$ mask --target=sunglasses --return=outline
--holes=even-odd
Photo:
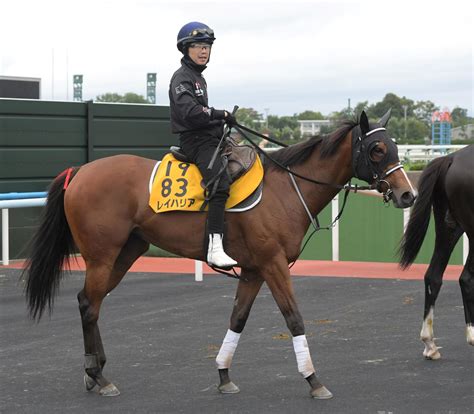
[[[199,35],[199,34],[204,35],[202,34],[208,35],[213,37],[214,35],[214,31],[211,29],[207,28],[204,28],[200,29],[195,29],[188,35],[193,37]]]
[[[211,45],[207,43],[193,43],[189,45],[191,46],[189,47],[194,48],[198,48],[206,50],[210,50],[211,49]]]

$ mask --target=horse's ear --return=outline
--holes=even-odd
[[[391,108],[389,108],[387,112],[380,118],[379,123],[380,125],[381,123],[382,127],[386,127],[391,116]]]
[[[369,122],[366,114],[363,110],[360,116],[359,123],[361,130],[361,131],[364,135],[368,132],[370,131]]]

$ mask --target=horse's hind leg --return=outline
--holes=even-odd
[[[85,352],[85,375],[84,380],[87,391],[92,390],[97,384],[100,388],[99,393],[105,396],[114,396],[119,395],[118,389],[102,375],[102,371],[106,362],[106,358],[97,322],[101,304],[105,296],[116,287],[135,260],[148,249],[148,243],[131,234],[111,268],[102,262],[100,264],[88,263],[84,288],[78,295],[79,307],[81,315],[83,331]]]
[[[254,301],[263,283],[263,279],[258,276],[254,276],[242,271],[242,279],[248,280],[240,280],[238,286],[230,322],[230,327],[228,330],[216,359],[216,364],[219,371],[220,381],[218,388],[220,392],[225,394],[238,393],[240,389],[229,379],[229,371],[232,361],[233,356],[237,347],[240,335],[244,328]]]
[[[422,355],[427,359],[436,360],[441,357],[439,349],[435,343],[433,331],[434,311],[435,304],[442,285],[442,278],[452,252],[456,244],[463,232],[457,223],[453,221],[448,211],[435,206],[435,219],[436,235],[434,252],[424,278],[425,288],[425,301],[422,328],[420,334],[420,339],[426,344]]]
[[[466,339],[469,344],[474,346],[474,256],[472,253],[472,249],[470,246],[470,251],[459,281],[461,289],[463,301],[466,325]],[[474,239],[470,238],[470,244]]]

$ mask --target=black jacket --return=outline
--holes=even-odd
[[[223,125],[224,111],[218,110],[208,106],[207,84],[201,73],[207,66],[196,65],[189,57],[186,56],[181,59],[181,66],[173,75],[170,82],[169,93],[171,117],[171,129],[173,133],[179,133],[181,138],[185,138],[194,135],[210,135],[220,139],[223,133]]]

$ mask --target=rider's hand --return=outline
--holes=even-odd
[[[237,122],[235,116],[231,113],[227,111],[225,111],[225,116],[224,120],[226,124],[230,127],[231,127],[237,124]]]
[[[226,111],[224,110],[220,110],[212,108],[211,116],[211,120],[223,120],[225,117]]]

